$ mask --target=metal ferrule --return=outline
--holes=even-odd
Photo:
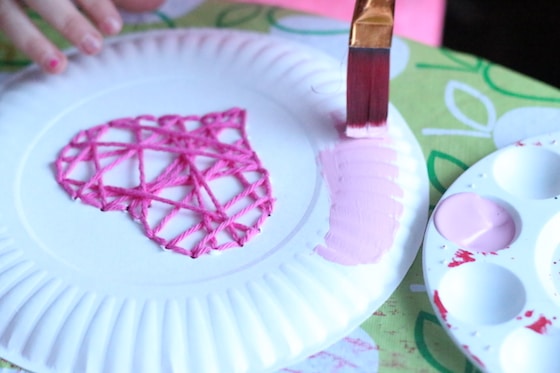
[[[377,48],[390,48],[393,31],[394,19],[394,5],[395,0],[357,0],[355,6],[350,34],[350,47]]]

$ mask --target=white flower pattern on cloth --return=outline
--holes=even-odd
[[[362,328],[358,328],[350,335],[323,351],[313,355],[297,365],[282,369],[275,373],[290,373],[294,372],[301,373],[376,373],[379,369],[379,351],[378,347],[371,337]]]
[[[425,135],[450,135],[467,136],[489,138],[496,122],[496,113],[494,105],[488,97],[476,89],[463,82],[452,80],[446,84],[444,96],[444,100],[446,107],[453,116],[456,119],[467,127],[467,129],[462,128],[458,129],[454,128],[444,129],[424,128],[421,132]],[[487,123],[480,123],[476,120],[471,118],[462,111],[460,107],[461,102],[456,102],[456,93],[460,92],[465,93],[481,103],[485,108],[487,112]]]
[[[280,18],[273,23],[270,30],[270,34],[303,43],[319,49],[330,55],[341,62],[341,71],[343,71],[342,65],[345,65],[348,52],[348,40],[349,24],[346,22],[309,15],[294,15]],[[410,51],[408,46],[403,40],[398,37],[394,37],[392,41],[391,56],[391,69],[390,74],[393,79],[402,73],[405,69],[410,58]]]
[[[515,143],[521,140],[550,132],[558,131],[560,124],[558,118],[560,118],[560,109],[549,107],[520,107],[509,111],[500,117],[497,121],[494,130],[494,143],[499,148]]]
[[[303,361],[295,365],[280,370],[274,373],[290,373],[294,372],[301,373],[375,373],[379,371],[379,348],[366,331],[361,328],[358,328],[348,336],[330,347],[309,357]],[[0,373],[26,373],[27,371],[20,369],[5,367],[0,367]]]
[[[493,138],[494,144],[499,148],[512,144],[523,139],[556,130],[559,124],[557,119],[560,115],[560,109],[543,107],[522,107],[513,109],[498,117],[495,106],[488,96],[471,86],[463,82],[452,80],[446,84],[444,96],[445,106],[454,118],[467,128],[422,128],[422,134],[426,136],[460,136],[486,138]],[[458,93],[466,94],[480,103],[486,112],[486,123],[482,123],[466,114],[460,107],[465,102],[457,99]]]
[[[121,12],[122,17],[125,24],[148,24],[161,22],[163,17],[170,19],[174,19],[186,15],[194,9],[204,3],[204,0],[167,0],[157,11],[153,12],[137,13],[133,13],[122,11]]]

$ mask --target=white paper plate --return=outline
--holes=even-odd
[[[455,342],[481,370],[491,372],[560,372],[558,353],[560,346],[560,249],[560,199],[560,132],[522,141],[493,153],[474,165],[458,178],[443,196],[430,219],[424,241],[423,255],[426,284],[434,307],[445,328]],[[469,207],[461,202],[469,202]]]
[[[184,372],[203,373],[267,372],[291,364],[337,341],[366,319],[385,301],[402,279],[418,251],[427,217],[427,179],[420,149],[404,121],[393,107],[390,112],[391,147],[398,156],[387,165],[399,171],[396,176],[387,176],[384,180],[401,186],[402,194],[397,200],[403,205],[392,247],[376,264],[343,265],[324,259],[314,248],[325,243],[332,206],[318,160],[319,153],[342,141],[336,126],[345,115],[344,68],[337,62],[309,48],[259,34],[203,29],[146,33],[114,39],[96,59],[73,55],[69,71],[61,76],[46,76],[31,68],[8,83],[0,100],[0,233],[0,356],[36,372]],[[271,176],[276,206],[260,234],[243,247],[194,259],[160,250],[125,214],[100,212],[82,203],[72,201],[55,181],[52,165],[60,149],[79,131],[115,118],[145,114],[204,114],[237,106],[247,109],[249,139]],[[361,216],[348,217],[346,237],[370,231],[372,222]],[[356,171],[366,190],[375,195],[377,179]],[[373,250],[378,242],[371,243],[359,249]],[[353,171],[353,164],[341,164],[343,169]],[[385,219],[396,219],[387,211]]]

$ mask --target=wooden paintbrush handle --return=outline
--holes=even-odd
[[[393,31],[394,19],[394,8],[395,0],[356,0],[354,11],[350,36],[350,46],[354,47],[375,48],[390,48]]]

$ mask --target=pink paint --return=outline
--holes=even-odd
[[[364,264],[377,262],[393,245],[395,236],[403,210],[401,199],[404,193],[397,181],[399,169],[396,164],[397,154],[389,137],[374,138],[354,140],[347,139],[343,140],[333,148],[322,152],[318,157],[330,192],[331,204],[329,221],[330,229],[325,238],[325,246],[316,246],[316,252],[327,260],[346,265]]]
[[[532,324],[526,327],[534,331],[539,334],[545,334],[549,325],[552,325],[552,322],[550,320],[543,316],[542,316]]]
[[[475,193],[464,192],[456,194],[447,198],[440,203],[434,214],[434,223],[439,233],[447,239],[461,246],[471,250],[482,252],[491,252],[507,248],[514,238],[516,233],[516,225],[508,211],[493,201],[484,198]]]
[[[448,267],[453,268],[469,262],[475,262],[476,260],[473,253],[462,249],[461,249],[456,252],[455,256],[452,261],[448,264]]]

